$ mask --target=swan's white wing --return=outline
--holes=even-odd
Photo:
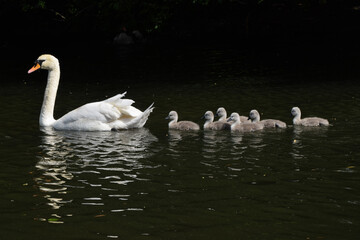
[[[126,93],[125,91],[123,94],[119,94],[115,96],[105,100],[104,102],[109,103],[113,105],[118,108],[120,112],[124,115],[126,115],[132,117],[137,117],[141,115],[142,113],[142,111],[141,111],[136,108],[132,106],[131,105],[136,102],[135,101],[130,99],[122,99],[122,97],[124,97]]]
[[[57,122],[61,122],[64,124],[82,119],[92,120],[97,121],[103,122],[105,123],[113,121],[121,117],[121,113],[118,108],[113,105],[109,103],[103,102],[93,102],[95,103],[90,103],[82,106],[66,114],[58,120],[57,121]]]
[[[97,102],[86,104],[66,114],[55,122],[54,129],[75,130],[101,131],[115,129],[119,129],[138,128],[143,126],[153,108],[150,106],[144,113],[130,105],[135,102],[130,99],[121,99],[125,94],[120,94],[100,102]]]

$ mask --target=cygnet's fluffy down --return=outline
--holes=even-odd
[[[178,115],[176,111],[170,111],[169,115],[165,118],[170,120],[169,125],[168,123],[169,129],[186,130],[200,130],[200,129],[199,125],[193,122],[189,121],[179,121],[178,123]]]
[[[315,117],[310,117],[301,119],[301,111],[299,107],[293,107],[291,111],[291,113],[294,117],[293,119],[293,123],[294,125],[307,126],[328,126],[329,124],[328,120],[323,118]]]
[[[286,128],[286,123],[279,120],[272,119],[260,120],[260,115],[258,111],[256,110],[251,110],[249,116],[249,120],[250,118],[253,123],[262,123],[264,126],[264,128]]]
[[[229,118],[227,118],[227,112],[224,107],[219,107],[216,112],[215,116],[219,117],[218,121],[228,122]],[[240,116],[239,114],[240,118],[240,121],[244,123],[245,122],[249,122],[248,119],[248,117],[244,116]]]
[[[212,111],[208,111],[204,114],[203,118],[205,119],[205,122],[203,126],[204,130],[230,130],[231,124],[227,122],[223,121],[218,121],[214,122],[214,115]]]
[[[260,130],[264,128],[264,125],[260,123],[256,123],[248,122],[242,123],[240,119],[240,115],[237,113],[232,113],[228,121],[233,121],[232,125],[231,126],[231,131],[250,132]]]

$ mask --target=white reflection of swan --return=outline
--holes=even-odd
[[[145,128],[114,132],[86,132],[56,131],[51,128],[41,128],[43,134],[41,140],[39,159],[36,165],[38,172],[34,180],[40,191],[48,201],[47,203],[54,209],[58,209],[66,203],[73,201],[68,193],[69,189],[74,189],[100,186],[102,191],[109,189],[107,185],[118,184],[125,184],[137,180],[141,180],[137,175],[136,170],[146,167],[138,160],[151,156],[153,153],[150,148],[151,144],[157,141],[157,138],[151,134],[149,130]],[[99,183],[90,183],[94,178],[94,173]]]

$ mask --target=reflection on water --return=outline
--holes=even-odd
[[[69,191],[80,191],[78,189],[99,188],[103,191],[107,191],[116,190],[116,185],[125,185],[135,181],[139,181],[146,180],[140,178],[137,174],[137,169],[147,168],[141,163],[141,159],[148,158],[154,153],[150,145],[158,140],[151,134],[149,130],[145,128],[125,131],[113,132],[85,132],[55,131],[52,129],[44,128],[42,130],[41,143],[40,147],[42,150],[39,154],[36,166],[38,170],[37,177],[34,179],[38,188],[42,193],[48,204],[54,209],[58,209],[64,205],[75,201],[67,196]],[[102,197],[97,196],[83,198],[81,204],[86,205],[103,205]],[[116,194],[109,194],[113,197],[124,199],[128,195]]]
[[[303,152],[305,146],[309,146],[309,141],[310,143],[316,139],[317,143],[317,144],[321,144],[321,140],[323,140],[327,138],[328,127],[311,127],[297,126],[293,126],[292,143],[292,151],[290,152],[291,156],[295,159],[302,159],[306,157],[300,152]],[[306,142],[304,145],[304,141]]]
[[[305,136],[306,137],[312,136],[313,137],[315,136],[325,138],[323,137],[327,137],[328,127],[325,126],[321,127],[311,127],[297,126],[293,126],[293,136],[294,140],[299,139],[300,139]]]
[[[143,58],[130,68],[126,62],[108,61],[102,71],[98,67],[95,74],[87,74],[83,81],[77,81],[78,72],[69,70],[56,106],[59,112],[82,103],[76,96],[92,99],[103,99],[105,94],[117,93],[116,86],[132,88],[129,93],[139,104],[154,101],[157,107],[146,127],[153,131],[142,129],[119,132],[57,132],[47,128],[39,132],[37,118],[43,94],[44,81],[29,81],[25,84],[11,75],[5,76],[8,84],[0,87],[1,124],[0,133],[0,167],[2,197],[0,201],[1,225],[0,238],[26,239],[36,231],[41,232],[40,238],[58,239],[62,236],[71,236],[75,239],[103,239],[107,238],[130,239],[215,239],[238,239],[240,235],[245,239],[357,239],[359,235],[359,150],[360,88],[357,79],[347,83],[342,80],[308,81],[300,76],[255,76],[244,74],[238,54],[229,48],[229,52],[192,52],[189,58],[184,51],[178,58],[162,58],[156,50],[156,58],[166,61],[149,61],[150,57]],[[163,117],[174,106],[186,116],[198,116],[208,109],[215,109],[221,105],[232,111],[248,111],[253,108],[262,109],[264,115],[291,123],[289,112],[294,105],[302,106],[309,113],[328,118],[333,125],[327,128],[290,127],[283,130],[273,129],[244,134],[240,133],[206,131],[190,132],[169,131]],[[66,223],[56,227],[34,221],[33,218],[53,223]],[[76,60],[76,67],[87,70],[89,64]]]

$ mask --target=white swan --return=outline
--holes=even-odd
[[[203,129],[206,130],[230,130],[231,124],[227,122],[223,121],[218,121],[214,122],[214,115],[212,111],[208,111],[204,114],[203,118],[206,120],[203,126]]]
[[[231,131],[250,132],[260,130],[264,128],[264,125],[260,123],[256,123],[248,122],[242,123],[240,119],[240,115],[237,113],[232,113],[229,118],[228,121],[233,121],[232,125],[231,126]]]
[[[251,110],[249,116],[249,120],[250,118],[253,123],[261,123],[263,124],[265,128],[286,128],[286,123],[279,120],[272,119],[268,119],[262,120],[260,122],[260,115],[258,111],[256,110]]]
[[[176,111],[170,111],[169,115],[165,118],[167,119],[171,120],[170,121],[168,125],[169,129],[186,130],[200,130],[200,129],[199,125],[193,122],[189,121],[179,121],[178,123],[178,115]]]
[[[48,70],[47,86],[46,86],[39,122],[40,126],[45,127],[52,127],[57,130],[90,131],[106,131],[123,129],[138,128],[143,127],[153,109],[152,104],[143,112],[132,106],[131,106],[135,101],[128,99],[122,99],[126,92],[102,101],[90,103],[84,105],[66,114],[58,120],[54,119],[53,115],[56,97],[60,76],[60,68],[58,59],[53,56],[48,54],[43,54],[35,62],[34,66],[27,73],[31,73],[39,69],[43,69]]]
[[[293,107],[291,111],[291,113],[294,117],[293,119],[293,123],[294,125],[309,126],[328,126],[329,124],[328,120],[326,119],[315,117],[310,117],[301,119],[301,111],[299,107]]]

